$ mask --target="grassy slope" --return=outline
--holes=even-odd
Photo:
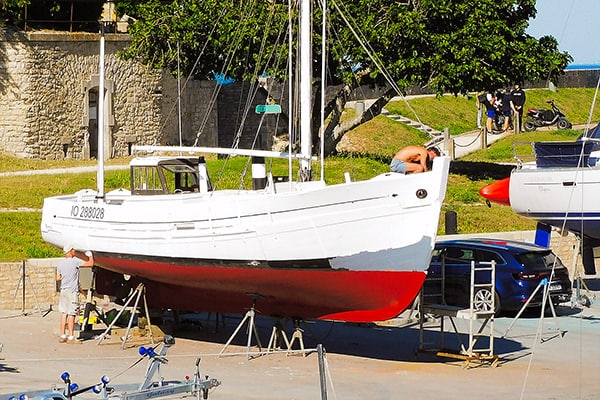
[[[0,177],[0,208],[14,210],[25,207],[35,209],[27,212],[0,212],[0,261],[18,261],[28,257],[60,256],[60,252],[42,241],[39,229],[41,208],[44,197],[95,187],[95,172],[75,175],[65,174],[48,176]],[[329,183],[342,182],[344,172],[349,171],[353,179],[364,179],[388,170],[387,160],[400,148],[408,144],[423,143],[429,141],[427,135],[382,116],[378,116],[354,131],[347,134],[342,143],[342,148],[353,148],[355,153],[328,159],[325,178]],[[452,174],[449,181],[447,196],[441,217],[439,233],[444,231],[444,212],[450,210],[458,213],[458,229],[460,233],[470,233],[509,230],[534,229],[533,221],[515,216],[510,208],[497,205],[487,208],[477,191],[493,179],[470,178],[466,175]],[[446,96],[442,98],[428,97],[410,99],[410,107],[403,101],[392,102],[385,108],[389,111],[415,118],[410,108],[415,110],[421,121],[437,129],[449,128],[452,135],[472,130],[475,126],[476,111],[474,98]],[[546,100],[553,99],[574,124],[586,123],[594,92],[590,89],[562,89],[555,93],[545,90],[528,91],[526,107],[544,108]],[[462,159],[473,162],[513,162],[513,143],[540,140],[573,140],[581,131],[550,131],[545,130],[503,138],[486,150],[473,153]],[[19,159],[0,153],[0,172],[82,165],[94,165],[94,161],[48,161]],[[228,163],[227,172],[221,174],[224,160],[209,161],[209,169],[213,179],[222,174],[218,187],[241,187],[238,172],[245,168],[245,159],[234,159]],[[128,171],[106,171],[106,190],[128,186]],[[272,165],[274,174],[285,174],[285,162]],[[592,121],[600,121],[600,111],[595,111]],[[247,176],[243,183],[247,188],[250,184],[250,180]],[[126,163],[127,160],[114,160],[110,163]],[[357,153],[369,155],[361,158]],[[523,145],[521,149],[527,149],[529,145]]]

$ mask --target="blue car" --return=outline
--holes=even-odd
[[[436,243],[429,268],[424,291],[426,296],[441,292],[441,282],[445,281],[443,303],[455,306],[470,307],[471,262],[481,263],[495,261],[496,265],[495,289],[493,294],[489,287],[475,285],[474,306],[476,310],[491,310],[492,296],[495,296],[495,313],[520,310],[532,295],[542,280],[546,279],[550,300],[554,305],[570,300],[572,288],[568,270],[557,256],[549,249],[528,243],[491,239],[467,239],[442,241]],[[527,307],[538,307],[542,305],[544,290],[547,286],[542,284]],[[490,271],[478,271],[475,276],[476,283],[491,283]],[[445,265],[445,276],[442,280],[442,265]]]

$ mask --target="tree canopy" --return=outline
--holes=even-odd
[[[466,94],[473,91],[492,90],[517,82],[556,79],[572,59],[567,53],[559,51],[556,39],[550,36],[535,39],[526,33],[528,21],[536,15],[535,0],[415,0],[403,2],[384,0],[331,0],[329,6],[327,79],[329,84],[345,84],[345,88],[327,105],[330,121],[326,130],[326,152],[331,153],[345,132],[374,117],[393,96],[416,84],[438,93]],[[204,79],[213,79],[215,72],[239,79],[255,79],[264,73],[277,77],[283,76],[286,63],[273,64],[273,59],[288,52],[285,41],[288,17],[287,3],[275,0],[260,1],[186,0],[168,1],[151,0],[147,1],[119,1],[117,9],[137,19],[130,29],[133,41],[126,55],[141,59],[145,64],[177,71],[177,43],[180,47],[180,67],[183,72]],[[339,117],[350,90],[363,83],[387,85],[389,89],[373,106],[355,119],[340,125]],[[319,54],[320,16],[315,16],[315,55]],[[203,56],[196,65],[200,52]]]
[[[326,106],[329,120],[326,130],[326,155],[335,151],[335,146],[346,132],[379,114],[384,105],[395,95],[417,84],[436,93],[466,94],[474,91],[493,90],[523,81],[557,80],[572,59],[567,53],[559,51],[556,39],[548,35],[537,40],[526,33],[528,21],[536,15],[535,0],[415,0],[400,1],[380,0],[329,0],[328,5],[328,49],[326,77],[329,85],[345,85]],[[214,79],[215,74],[241,80],[255,80],[263,74],[282,79],[286,72],[285,58],[288,53],[288,4],[282,0],[118,0],[116,4],[119,15],[127,14],[133,22],[129,30],[133,41],[123,56],[137,59],[150,66],[175,72],[178,68],[186,76],[192,75],[198,79]],[[339,122],[344,105],[353,89],[362,84],[376,84],[387,88],[379,99],[361,115],[351,121]],[[321,29],[319,11],[315,10],[315,60],[319,59]],[[30,0],[2,0],[6,9]],[[320,68],[315,61],[315,78],[320,76]]]

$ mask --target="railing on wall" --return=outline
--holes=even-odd
[[[96,19],[88,20],[74,19],[75,12],[74,3],[88,2],[103,3],[99,0],[72,0],[70,3],[69,19],[33,19],[29,18],[29,6],[25,5],[24,8],[24,32],[34,28],[36,29],[44,27],[72,32],[97,32],[100,23],[104,24],[106,33],[115,33],[119,31],[117,28],[117,21],[106,20],[104,21]],[[103,16],[102,19],[110,19]]]

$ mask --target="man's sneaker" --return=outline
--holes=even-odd
[[[80,344],[81,342],[77,340],[77,339],[72,336],[71,336],[67,338],[67,343],[70,344]]]
[[[59,338],[58,342],[61,343],[66,343],[67,341],[67,337],[65,335],[61,335]]]

